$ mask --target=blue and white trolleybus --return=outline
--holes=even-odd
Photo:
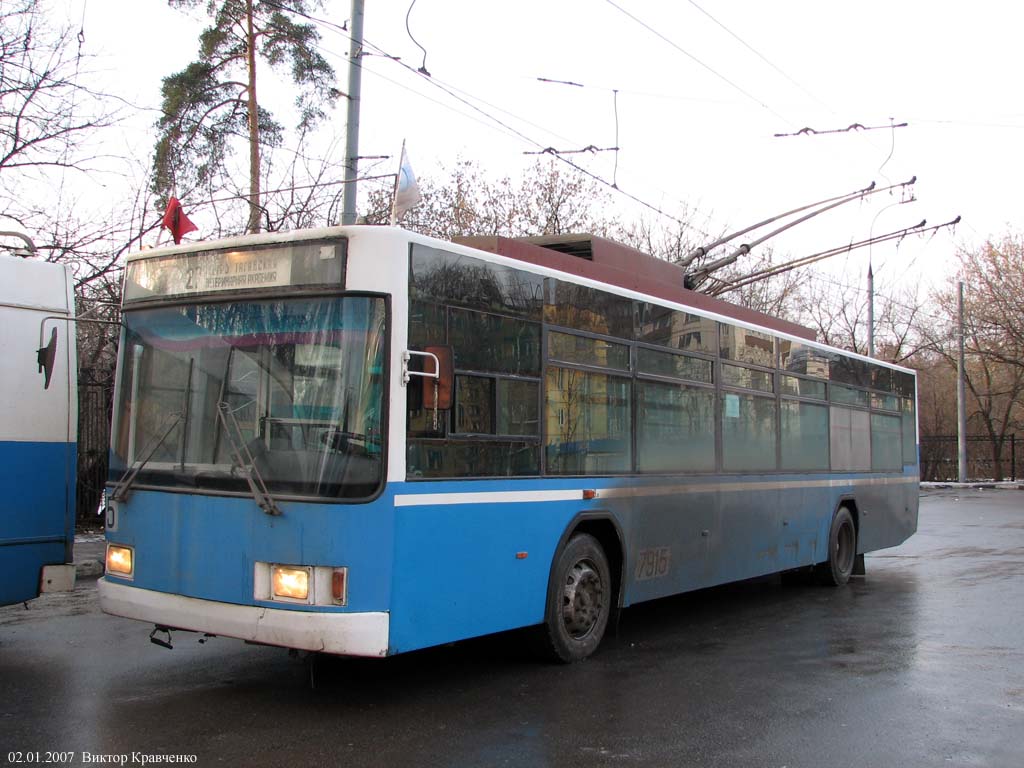
[[[637,602],[775,572],[811,570],[826,582],[842,586],[863,564],[863,553],[897,545],[917,530],[918,466],[914,372],[823,346],[804,329],[685,290],[678,268],[597,238],[514,240],[475,237],[456,245],[385,227],[347,227],[254,236],[143,252],[128,260],[114,418],[106,577],[100,583],[103,610],[157,625],[333,654],[383,656],[533,624],[549,654],[566,662],[585,658],[596,649],[614,612]]]
[[[0,255],[0,483],[3,489],[3,511],[0,515],[0,606],[36,598],[41,592],[73,589],[75,578],[73,559],[77,457],[77,363],[72,321],[75,307],[72,275],[66,266],[37,259]]]

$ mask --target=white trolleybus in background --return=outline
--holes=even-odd
[[[680,269],[606,240],[586,237],[524,241],[475,237],[454,245],[391,228],[349,227],[247,237],[143,252],[127,262],[112,447],[112,498],[107,517],[107,572],[99,587],[104,611],[153,623],[158,631],[191,630],[291,648],[364,656],[383,656],[532,624],[549,654],[568,662],[586,657],[598,647],[613,612],[637,602],[775,572],[812,569],[823,581],[842,586],[863,563],[863,553],[900,544],[917,529],[918,465],[914,372],[816,344],[808,330],[682,289]]]
[[[41,591],[70,590],[74,584],[73,550],[77,459],[77,369],[73,328],[74,296],[72,276],[66,266],[0,253],[0,481],[4,490],[3,513],[0,517],[0,606],[36,598]]]

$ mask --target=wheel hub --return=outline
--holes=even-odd
[[[568,573],[563,594],[563,607],[562,612],[564,625],[570,636],[577,640],[582,638],[592,631],[600,616],[603,606],[604,588],[596,568],[588,561],[584,560],[577,563]]]

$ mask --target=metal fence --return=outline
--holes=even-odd
[[[1024,460],[1020,455],[1019,447],[1015,435],[1008,435],[1004,439],[999,451],[994,451],[992,442],[988,437],[972,436],[967,438],[967,478],[972,481],[991,480],[1008,480],[1015,481],[1021,476],[1019,462]],[[956,435],[944,436],[922,436],[920,440],[920,458],[921,480],[926,481],[956,481],[958,477],[958,439]]]
[[[84,372],[79,387],[79,419],[76,506],[76,520],[79,525],[100,524],[97,513],[107,475],[110,434],[110,422],[113,388],[108,381],[94,381]]]

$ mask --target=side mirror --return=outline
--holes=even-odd
[[[450,346],[427,346],[424,351],[436,357],[440,367],[439,376],[436,380],[438,386],[433,386],[434,379],[429,378],[425,380],[423,390],[423,408],[432,410],[436,409],[446,410],[451,408],[454,382],[453,351]],[[428,356],[423,358],[424,375],[432,377],[435,372],[434,358]]]
[[[44,373],[44,389],[48,389],[50,384],[56,357],[57,345],[57,329],[53,328],[51,331],[50,341],[47,345],[38,349],[37,354],[38,372]]]

